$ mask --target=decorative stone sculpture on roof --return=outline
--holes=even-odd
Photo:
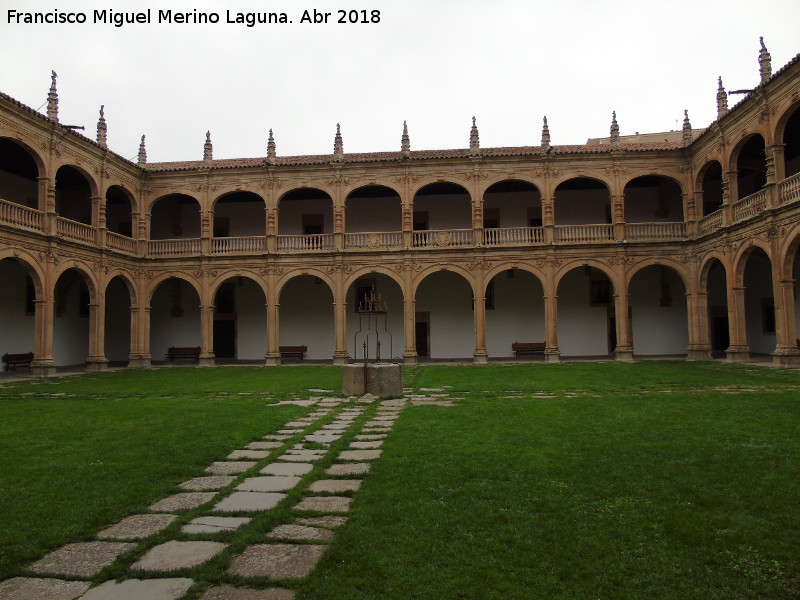
[[[771,56],[765,46],[763,36],[759,38],[761,48],[759,54],[759,60],[761,83],[763,83],[770,79],[772,75]]]
[[[204,146],[204,151],[203,158],[204,162],[211,162],[213,159],[213,147],[211,142],[210,131],[207,131],[206,136],[206,140]]]
[[[685,145],[689,145],[692,140],[692,128],[689,120],[688,113],[688,108],[684,112],[684,117],[682,131],[682,140]]]
[[[550,147],[551,138],[548,125],[547,118],[548,117],[544,116],[543,121],[543,125],[541,139],[541,148],[544,153],[548,153],[550,151]]]
[[[719,119],[723,117],[728,111],[728,97],[726,92],[723,86],[721,75],[718,80],[717,103],[717,118]]]
[[[57,75],[55,71],[51,71],[51,86],[48,94],[47,109],[47,117],[53,121],[58,122],[58,97],[56,83]]]
[[[618,125],[615,111],[612,111],[612,121],[610,129],[610,141],[612,148],[618,148],[620,143],[619,134],[619,127]]]
[[[404,157],[407,158],[410,156],[410,138],[408,132],[407,123],[405,120],[403,126],[403,131],[401,139],[401,152]]]
[[[478,129],[476,125],[476,118],[474,115],[472,118],[472,125],[470,133],[470,154],[474,155],[479,154],[480,150],[479,138],[479,134]]]
[[[337,126],[334,143],[334,150],[333,152],[334,156],[334,160],[343,160],[343,140],[340,129],[340,124],[337,122]]]
[[[273,135],[273,130],[270,128],[267,149],[267,164],[275,164],[276,160],[276,144]]]
[[[143,165],[147,163],[147,156],[145,144],[145,135],[142,135],[138,153],[138,164]]]
[[[100,114],[97,126],[97,142],[101,147],[106,148],[107,146],[107,126],[104,115],[104,105],[101,105],[100,110]]]

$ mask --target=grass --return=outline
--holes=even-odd
[[[282,583],[297,590],[297,600],[436,599],[483,598],[524,599],[787,599],[800,597],[800,515],[796,509],[800,495],[800,373],[717,363],[651,362],[647,363],[569,363],[557,365],[427,366],[406,369],[405,384],[415,389],[446,386],[457,401],[454,407],[422,406],[405,409],[355,500],[350,517],[309,579]],[[26,564],[63,543],[91,538],[97,531],[171,493],[176,483],[199,474],[206,465],[309,410],[294,406],[263,408],[268,400],[308,395],[307,387],[338,388],[338,370],[324,367],[171,369],[80,376],[0,387],[0,566],[0,580],[20,573]],[[291,506],[331,459],[326,457],[280,507],[253,520],[222,557],[186,573],[199,582],[191,597],[212,582],[245,583],[261,587],[270,582],[237,580],[224,572],[230,558],[247,544],[263,542],[263,531],[292,518]],[[125,576],[130,557],[105,572],[104,577]],[[146,546],[175,536],[174,528]]]

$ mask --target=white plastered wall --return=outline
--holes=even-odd
[[[307,347],[306,358],[312,360],[331,360],[335,348],[334,329],[333,298],[330,289],[326,283],[309,275],[292,278],[282,289],[280,297],[280,314],[279,345],[288,346],[296,346],[303,345]]]
[[[402,357],[404,349],[403,304],[402,292],[398,284],[385,275],[372,273],[361,277],[349,287],[347,294],[347,335],[346,340],[347,350],[350,357],[359,360],[363,359],[363,342],[370,327],[372,328],[369,338],[369,358],[375,358],[375,328],[380,329],[381,352],[381,360],[387,360],[397,357]],[[373,317],[370,325],[367,316],[357,314],[358,301],[356,297],[357,288],[374,283],[376,293],[386,305],[385,326],[391,336],[384,332],[384,316]],[[361,323],[361,333],[356,337],[358,330]]]
[[[430,275],[423,280],[417,290],[415,312],[430,312],[430,359],[471,359],[474,353],[474,319],[472,307],[472,295],[470,286],[464,278],[452,272],[442,271]]]
[[[267,325],[266,302],[263,291],[255,282],[246,278],[242,278],[240,286],[237,279],[236,296],[236,304],[237,358],[241,360],[259,360],[265,357],[267,349]]]
[[[508,272],[503,272],[493,278],[494,292],[494,308],[486,309],[486,329],[487,349],[489,356],[498,358],[514,356],[511,346],[513,342],[545,342],[544,302],[542,286],[533,274],[520,270],[512,270],[513,278],[508,278]]]
[[[469,196],[465,194],[443,194],[428,196],[417,196],[414,200],[413,212],[428,212],[428,228],[431,230],[472,229],[471,208]]]
[[[766,354],[774,352],[776,345],[776,336],[774,332],[768,333],[764,331],[763,302],[773,302],[773,294],[770,261],[759,251],[754,251],[747,260],[744,276],[747,342],[751,352],[759,354]]]
[[[365,232],[394,232],[402,230],[402,210],[400,197],[357,198],[351,198],[346,201],[345,230],[350,233]]]
[[[151,324],[151,360],[156,361],[165,361],[169,347],[193,347],[200,346],[200,320],[199,297],[193,287],[185,281],[177,279],[169,279],[160,284],[153,295],[151,302],[150,320]],[[182,316],[173,316],[172,311],[178,307],[182,310]],[[179,293],[176,294],[175,281],[178,285]]]
[[[106,288],[105,299],[106,304],[105,319],[105,356],[111,362],[127,362],[130,354],[130,339],[131,323],[130,294],[126,285],[120,278],[114,278]]]
[[[181,202],[175,198],[166,198],[156,203],[152,208],[151,229],[150,239],[200,238],[200,206],[196,201],[190,202]],[[182,231],[180,235],[175,234],[174,227],[176,215]]]
[[[608,306],[590,306],[590,280],[594,277],[598,277],[596,270],[591,278],[586,276],[582,267],[571,271],[562,278],[558,287],[558,338],[560,354],[564,356],[608,356]],[[613,288],[611,292],[613,301]]]
[[[266,230],[265,205],[263,201],[230,202],[218,201],[214,209],[214,219],[229,219],[229,237],[265,236]]]
[[[686,355],[688,340],[687,302],[683,282],[675,272],[668,268],[663,271],[666,283],[665,290],[661,267],[653,266],[644,269],[636,274],[630,284],[629,293],[634,354],[638,356],[657,355]],[[662,299],[669,300],[669,306],[662,306]]]
[[[34,343],[35,321],[33,313],[26,315],[26,269],[15,260],[6,259],[0,261],[0,280],[3,286],[3,292],[0,296],[0,355],[8,353],[12,354],[25,353],[34,351]]]
[[[65,283],[65,279],[59,279],[56,288],[56,304],[64,308],[63,313],[59,315],[58,307],[56,307],[53,323],[53,359],[57,367],[81,364],[85,363],[88,354],[90,321],[89,316],[80,316],[80,284],[74,280],[67,288],[66,294],[62,296],[62,287]],[[62,303],[59,299],[63,299]]]
[[[555,193],[554,211],[556,225],[593,224],[602,224],[607,223],[607,213],[609,205],[609,192],[603,188],[595,190],[560,190]]]
[[[303,235],[302,221],[304,215],[310,215],[323,214],[323,233],[333,233],[333,214],[332,201],[328,199],[313,199],[309,200],[292,199],[279,201],[278,229],[279,235]]]
[[[529,210],[533,209],[533,216],[541,219],[541,199],[538,191],[530,191],[516,192],[486,193],[484,199],[484,211],[498,210],[499,214],[499,220],[498,227],[502,228],[521,227],[529,227]]]

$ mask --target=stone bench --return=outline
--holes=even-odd
[[[29,367],[34,357],[33,351],[28,353],[19,353],[15,354],[7,353],[2,356],[2,360],[5,365],[5,371],[16,370],[16,367]]]
[[[281,358],[294,358],[299,360],[303,360],[307,349],[306,345],[300,345],[296,346],[279,346],[279,351],[281,355]]]
[[[175,360],[176,358],[180,359],[185,358],[198,360],[200,355],[201,348],[200,347],[170,347],[168,350],[167,356],[170,361]]]
[[[546,342],[512,342],[512,348],[517,358],[524,354],[535,354],[544,353],[546,346]]]

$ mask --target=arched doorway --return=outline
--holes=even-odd
[[[281,290],[279,301],[280,309],[279,346],[306,346],[306,359],[321,361],[332,360],[335,348],[333,304],[333,295],[331,290],[322,278],[311,275],[300,275],[288,280]]]
[[[427,247],[453,245],[471,245],[473,240],[472,231],[472,214],[471,195],[462,185],[446,182],[439,182],[426,185],[416,192],[413,201],[412,227],[413,231],[413,246],[418,247]]]
[[[188,238],[200,238],[201,232],[200,206],[197,200],[190,196],[182,194],[171,194],[160,198],[151,206],[150,235],[150,240],[158,240]]]
[[[688,339],[688,319],[685,284],[679,274],[672,268],[662,265],[651,265],[637,271],[631,280],[628,288],[634,355],[639,356],[683,356],[687,355]]]
[[[705,269],[706,274],[705,287],[708,315],[709,341],[713,358],[724,358],[726,351],[730,345],[730,335],[728,309],[727,284],[726,270],[720,260],[712,258]]]
[[[701,171],[702,176],[701,180],[702,200],[702,216],[706,216],[721,209],[723,202],[723,193],[722,170],[721,164],[717,161],[711,161],[705,165]]]
[[[776,324],[771,262],[764,250],[760,248],[755,248],[746,256],[743,277],[743,281],[745,289],[745,310],[747,342],[751,355],[767,355],[773,353],[776,348]]]
[[[55,183],[56,199],[56,212],[59,216],[69,220],[85,224],[92,225],[92,193],[90,184],[86,177],[77,169],[66,164],[57,170]]]
[[[59,277],[54,288],[53,349],[53,359],[57,367],[72,366],[86,363],[89,351],[90,317],[90,283],[87,276],[81,271],[75,268],[71,268],[64,271]]]
[[[783,133],[784,153],[783,151],[784,163],[784,174],[786,178],[790,177],[800,172],[800,105],[796,105],[793,113],[786,123]]]
[[[624,192],[624,210],[625,222],[630,223],[680,222],[684,221],[682,192],[680,187],[676,181],[668,177],[655,175],[648,175],[634,178],[625,185]]]
[[[485,294],[486,302],[486,334],[487,352],[491,358],[508,358],[516,356],[511,345],[516,342],[531,343],[544,343],[546,339],[544,298],[543,286],[536,276],[525,270],[512,268],[501,272],[494,276],[488,284]],[[544,358],[543,351],[540,358]]]
[[[737,161],[737,199],[740,200],[760,190],[767,183],[766,170],[765,140],[761,135],[755,134],[745,142],[738,154]]]
[[[416,291],[415,339],[417,355],[421,358],[427,357],[431,359],[457,359],[472,360],[475,344],[472,288],[464,277],[454,272],[442,270],[427,275],[418,285]]]
[[[213,349],[217,363],[227,360],[252,361],[263,361],[267,350],[267,328],[266,299],[262,288],[251,278],[243,276],[236,276],[227,279],[218,286],[214,298]]]
[[[350,285],[347,292],[346,341],[348,356],[355,360],[362,360],[364,356],[364,342],[367,342],[367,357],[374,360],[377,356],[377,341],[380,341],[380,357],[383,361],[402,357],[404,348],[404,331],[403,324],[404,304],[403,293],[398,283],[390,277],[381,273],[368,273],[361,276]],[[369,301],[374,291],[378,306],[373,307],[369,306]],[[372,309],[378,310],[378,314],[369,314]]]
[[[197,290],[187,281],[177,277],[171,277],[159,283],[150,298],[150,350],[153,363],[167,360],[170,347],[188,348],[201,347],[200,322],[200,300]]]
[[[12,258],[0,259],[0,279],[3,285],[3,292],[0,296],[0,356],[7,354],[23,354],[35,351],[35,311],[36,289],[30,270],[22,262]]]
[[[38,194],[37,178],[39,177],[39,169],[36,162],[26,148],[7,138],[0,138],[0,199],[34,209],[40,209]]]
[[[347,195],[345,207],[345,248],[350,249],[382,249],[399,248],[403,247],[402,228],[402,204],[399,194],[389,187],[378,185],[369,185],[356,189]]]
[[[120,186],[113,185],[108,188],[106,195],[106,226],[109,232],[133,238],[132,211],[132,199],[130,193]]]
[[[561,357],[607,357],[615,351],[617,342],[613,284],[607,275],[600,269],[587,265],[572,269],[560,279],[557,290],[558,300],[558,337]]]
[[[129,283],[121,276],[115,276],[107,285],[105,293],[105,328],[104,335],[105,345],[104,354],[111,365],[118,365],[127,364],[131,351],[131,321],[132,291]]]
[[[218,198],[213,207],[214,218],[213,229],[213,237],[217,238],[232,237],[250,237],[266,235],[266,206],[263,198],[256,193],[244,191],[236,191]]]

